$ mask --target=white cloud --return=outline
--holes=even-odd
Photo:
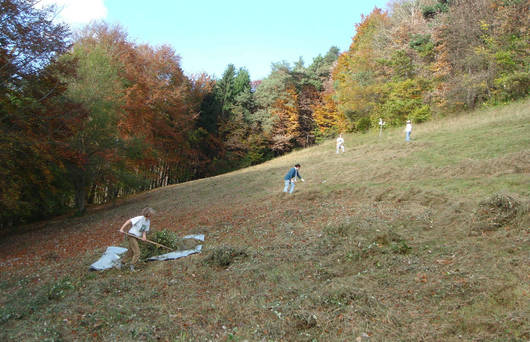
[[[38,3],[39,7],[55,4],[58,6],[59,12],[59,19],[69,24],[86,24],[92,20],[103,19],[107,17],[107,8],[105,7],[104,0],[43,0]]]

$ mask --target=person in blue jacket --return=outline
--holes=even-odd
[[[300,165],[301,164],[297,164],[292,168],[291,168],[285,176],[284,179],[285,186],[284,187],[283,192],[286,193],[288,192],[290,194],[293,193],[295,186],[296,177],[297,177],[303,182],[305,181],[304,180],[299,173]],[[288,191],[289,187],[290,184],[290,190]]]

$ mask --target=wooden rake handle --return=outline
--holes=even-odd
[[[173,251],[174,250],[168,247],[153,241],[149,240],[144,240],[136,236],[137,235],[130,234],[127,232],[122,232],[120,229],[119,232],[128,236],[130,236],[139,240],[145,242],[161,247],[171,251]]]

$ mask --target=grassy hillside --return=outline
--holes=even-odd
[[[0,341],[45,341],[97,340],[196,341],[526,341],[530,339],[529,216],[530,183],[530,100],[413,127],[413,142],[406,143],[401,129],[388,129],[378,138],[378,132],[346,136],[346,153],[335,155],[334,140],[287,155],[267,163],[232,173],[147,192],[111,206],[96,208],[82,218],[62,218],[36,225],[32,231],[0,240]],[[108,245],[124,244],[116,231],[127,218],[136,216],[148,204],[159,212],[152,222],[153,230],[169,229],[181,234],[206,233],[204,253],[173,261],[140,264],[139,271],[113,270],[100,273],[88,271],[88,265],[97,260]],[[283,177],[289,167],[298,162],[306,182],[297,184],[294,196],[282,195]]]

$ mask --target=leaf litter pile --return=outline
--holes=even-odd
[[[478,207],[474,214],[472,224],[472,230],[477,232],[494,231],[502,227],[511,225],[517,221],[528,219],[528,215],[524,215],[529,211],[527,207],[519,201],[506,194],[496,193],[486,200],[480,202]]]
[[[192,249],[203,242],[193,239],[184,239],[179,237],[177,233],[172,231],[166,230],[160,231],[155,231],[148,236],[149,240],[165,246],[171,249],[171,251],[179,251]],[[139,246],[140,244],[141,259],[145,260],[151,257],[170,252],[170,250],[148,243],[144,243],[140,241]]]

